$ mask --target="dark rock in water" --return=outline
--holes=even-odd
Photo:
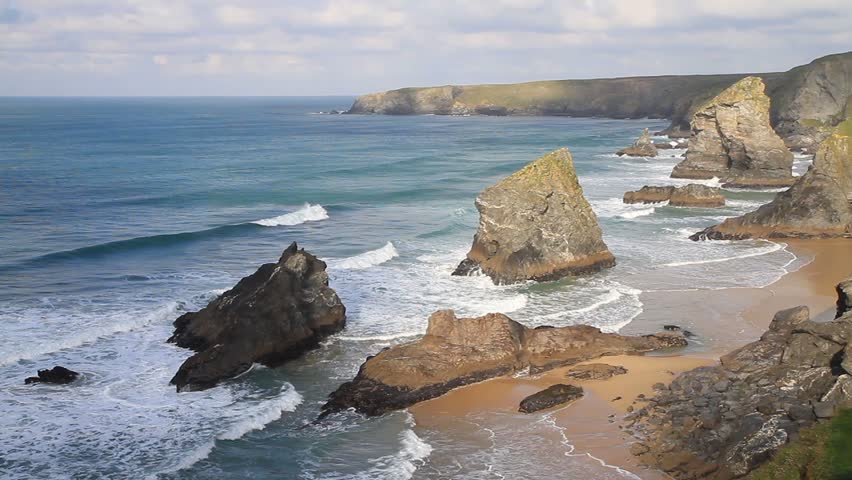
[[[25,384],[41,383],[60,384],[67,384],[72,382],[79,377],[79,373],[60,366],[56,366],[51,369],[46,369],[38,370],[37,377],[29,377],[25,379]]]
[[[600,363],[593,363],[578,366],[573,368],[568,372],[566,373],[566,377],[581,380],[605,380],[617,375],[627,374],[627,369],[622,366],[618,366]]]
[[[725,206],[725,198],[722,194],[720,188],[707,186],[699,184],[690,184],[683,186],[645,186],[637,191],[625,192],[623,202],[627,204],[643,203],[644,204],[668,201],[670,206],[715,208]]]
[[[777,312],[768,329],[760,339],[722,356],[720,365],[698,368],[681,374],[664,390],[659,390],[646,407],[632,414],[633,426],[643,445],[634,451],[644,463],[662,469],[677,479],[730,479],[744,476],[761,464],[818,418],[830,418],[840,408],[852,406],[852,375],[842,364],[852,348],[852,312],[848,312],[831,322],[817,322],[810,319],[807,307],[798,307]]]
[[[675,166],[671,176],[675,178],[702,179],[720,178],[728,185],[755,188],[789,186],[795,181],[792,175],[793,156],[770,125],[770,99],[764,92],[765,86],[761,79],[756,77],[748,77],[739,81],[702,106],[694,115],[691,124],[692,135],[689,140],[686,159]]]
[[[836,317],[840,317],[846,313],[852,311],[852,276],[836,286],[838,296]]]
[[[451,310],[441,310],[430,316],[426,335],[417,341],[388,348],[367,359],[353,380],[342,385],[329,396],[329,400],[323,408],[324,414],[351,408],[367,415],[378,415],[442,395],[455,388],[499,376],[512,374],[528,369],[531,374],[578,363],[605,355],[631,354],[687,345],[680,335],[662,333],[635,337],[604,333],[596,328],[583,325],[556,328],[530,329],[501,314],[488,314],[482,317],[458,319]]]
[[[632,146],[618,151],[616,155],[622,156],[655,157],[657,156],[657,149],[650,136],[649,130],[645,128],[639,138],[634,143]]]
[[[565,384],[556,384],[527,397],[520,402],[519,408],[519,412],[524,413],[531,413],[551,408],[560,405],[571,402],[583,396],[583,389],[577,386]]]
[[[676,325],[664,325],[663,328],[667,331],[680,331],[681,329],[681,327]]]
[[[515,283],[528,280],[545,281],[558,279],[565,276],[592,273],[615,265],[615,259],[605,244],[594,212],[584,196],[575,171],[571,154],[567,149],[560,149],[542,157],[494,185],[485,189],[475,200],[480,216],[480,223],[470,250],[453,275],[467,275],[479,269],[497,284]]]
[[[276,366],[317,346],[321,339],[342,329],[345,323],[345,309],[334,290],[329,287],[325,263],[297,246],[294,241],[284,252],[278,262],[263,265],[253,274],[242,279],[235,287],[219,296],[200,311],[185,314],[174,321],[175,333],[168,341],[198,352],[183,363],[171,381],[179,391],[201,390],[215,386],[218,382],[245,372],[255,363]]]
[[[719,224],[705,229],[691,236],[691,240],[731,240],[755,238],[809,238],[848,237],[852,236],[852,162],[852,140],[840,129],[821,144],[815,157],[813,165],[806,174],[799,178],[791,188],[778,194],[773,201],[760,207],[756,210],[739,217],[730,218]],[[845,125],[852,131],[852,121],[847,120],[841,127]]]

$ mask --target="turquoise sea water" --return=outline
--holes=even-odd
[[[406,412],[368,420],[346,413],[306,428],[331,390],[354,375],[365,356],[423,333],[429,313],[445,307],[470,316],[498,310],[530,325],[587,323],[613,332],[628,325],[630,333],[657,331],[660,323],[632,321],[643,311],[642,292],[768,284],[798,263],[783,245],[766,242],[689,242],[687,234],[767,202],[773,193],[727,192],[729,207],[720,210],[622,205],[622,192],[648,184],[681,183],[666,179],[682,151],[670,150],[655,160],[618,158],[611,153],[631,143],[643,128],[662,129],[665,121],[557,118],[321,115],[314,112],[347,109],[353,98],[262,98],[22,99],[0,98],[0,400],[0,478],[447,478],[533,478],[536,466],[510,461],[517,437],[479,447],[485,431],[470,439],[418,429]],[[328,261],[332,284],[348,307],[348,327],[305,357],[278,369],[259,368],[207,392],[177,394],[167,381],[190,352],[165,343],[175,317],[199,307],[265,262],[274,261],[292,240]],[[608,272],[575,280],[497,287],[484,277],[456,278],[448,276],[468,248],[478,220],[473,201],[480,190],[538,157],[564,145],[573,152],[579,177],[619,264]],[[72,386],[23,386],[23,378],[55,364],[83,372],[84,378]],[[591,478],[630,478],[586,458],[566,457],[554,465],[537,465]],[[807,158],[800,158],[796,170],[806,168]]]

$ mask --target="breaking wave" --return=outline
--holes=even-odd
[[[320,204],[314,205],[306,203],[302,208],[296,211],[278,216],[259,220],[250,223],[268,227],[283,226],[293,226],[308,222],[325,220],[329,218],[328,213]]]

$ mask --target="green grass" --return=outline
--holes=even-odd
[[[781,449],[771,460],[750,474],[750,480],[852,480],[852,409],[842,410],[832,421],[821,423],[801,432],[800,438]]]

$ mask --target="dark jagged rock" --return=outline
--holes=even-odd
[[[658,152],[656,147],[650,136],[649,130],[645,128],[639,138],[634,143],[632,146],[618,151],[616,155],[623,156],[656,157]]]
[[[695,369],[678,376],[667,389],[658,391],[648,404],[628,418],[632,430],[638,433],[642,444],[635,452],[643,462],[663,470],[678,479],[732,479],[746,475],[819,418],[830,418],[838,408],[852,405],[852,373],[843,365],[852,340],[852,313],[848,312],[830,322],[810,321],[807,307],[797,307],[778,312],[761,338],[722,357],[720,365]]]
[[[778,194],[773,201],[743,216],[729,219],[718,225],[710,227],[691,236],[692,240],[723,240],[757,238],[815,238],[852,236],[852,167],[850,137],[838,132],[829,137],[820,145],[811,168],[789,189]]]
[[[852,310],[852,276],[836,286],[838,296],[837,305],[837,311],[836,316],[839,317]]]
[[[58,384],[67,384],[72,382],[79,377],[79,373],[61,366],[56,366],[51,369],[46,369],[38,370],[37,376],[25,378],[25,384],[43,383]]]
[[[614,265],[616,261],[605,244],[594,212],[584,196],[576,174],[570,152],[564,148],[541,157],[498,183],[485,189],[476,199],[476,206],[480,214],[480,223],[470,251],[453,274],[466,275],[479,268],[497,284],[513,283],[528,280],[545,281],[558,279],[565,276],[596,272]]]
[[[605,380],[617,375],[627,374],[627,369],[622,366],[617,366],[599,363],[593,363],[578,366],[571,369],[566,375],[565,377],[580,380]]]
[[[367,359],[353,380],[343,384],[332,394],[322,410],[327,413],[352,408],[366,415],[378,415],[442,395],[454,388],[527,369],[533,374],[559,367],[571,365],[606,355],[632,354],[687,345],[682,336],[664,333],[635,337],[606,333],[590,326],[575,326],[556,328],[530,329],[501,314],[489,314],[481,317],[457,319],[451,310],[441,310],[430,316],[426,335],[417,341],[388,348]]]
[[[619,78],[607,79],[546,81],[506,85],[482,85],[406,88],[360,96],[356,99],[348,113],[367,114],[418,114],[473,115],[493,112],[509,115],[564,115],[578,117],[643,118],[671,118],[670,127],[661,132],[673,138],[689,137],[691,116],[706,102],[748,74],[700,75]],[[852,51],[823,57],[783,73],[765,73],[753,74],[763,79],[772,102],[770,115],[773,126],[792,148],[814,147],[825,138],[828,130],[846,117],[849,100],[852,95]]]
[[[728,88],[701,107],[694,115],[691,124],[691,133],[685,160],[676,165],[671,174],[673,178],[703,179],[720,178],[728,185],[739,187],[775,187],[791,185],[794,180],[792,173],[793,156],[770,125],[770,98],[764,94],[765,84],[758,77],[747,77]]]
[[[345,309],[334,290],[329,287],[325,263],[297,246],[294,241],[283,253],[278,262],[263,265],[253,274],[242,279],[235,287],[219,296],[200,311],[185,314],[174,321],[175,333],[168,341],[198,352],[183,363],[171,381],[179,391],[207,389],[226,379],[247,371],[255,363],[275,366],[316,347],[321,339],[342,329],[345,323]]]
[[[520,403],[519,408],[519,412],[524,413],[532,413],[547,409],[575,401],[583,396],[583,389],[577,386],[565,384],[556,384],[523,399]]]
[[[690,184],[683,186],[645,186],[637,191],[625,192],[623,202],[628,204],[643,203],[656,203],[668,201],[670,206],[716,208],[725,206],[725,199],[720,188],[707,186],[699,184]]]

